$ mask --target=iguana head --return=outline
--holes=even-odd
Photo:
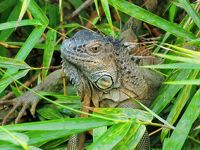
[[[82,30],[78,32],[73,36],[73,37],[64,41],[61,48],[61,56],[63,59],[64,69],[66,69],[68,73],[71,71],[70,75],[72,80],[76,83],[77,82],[79,82],[78,75],[80,73],[82,73],[84,77],[88,79],[93,85],[99,89],[104,90],[105,90],[109,89],[113,87],[117,79],[117,71],[115,59],[115,53],[113,53],[114,45],[111,39],[102,36],[94,32],[86,30]]]

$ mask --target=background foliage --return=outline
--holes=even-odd
[[[149,68],[157,69],[166,76],[166,80],[163,84],[159,92],[158,96],[154,101],[150,108],[143,111],[129,109],[109,108],[101,108],[97,109],[95,114],[91,114],[89,118],[68,118],[78,113],[83,113],[79,110],[81,107],[80,99],[76,94],[76,90],[67,85],[68,97],[62,94],[45,92],[35,93],[39,96],[43,97],[46,101],[38,107],[35,120],[30,115],[20,122],[42,120],[39,122],[33,122],[14,125],[0,126],[0,149],[42,149],[65,149],[68,137],[73,134],[94,129],[93,138],[93,142],[86,140],[87,149],[132,149],[136,146],[145,130],[145,125],[148,125],[151,137],[152,149],[176,150],[181,149],[200,149],[200,92],[199,88],[200,54],[199,50],[200,40],[199,36],[200,20],[199,14],[200,4],[198,1],[179,0],[173,1],[139,0],[135,2],[122,0],[94,0],[94,3],[85,8],[76,15],[72,12],[84,3],[82,0],[45,0],[0,0],[0,38],[0,94],[2,99],[12,93],[11,97],[17,97],[25,92],[24,87],[19,83],[25,83],[31,80],[31,84],[36,85],[47,76],[48,72],[55,70],[60,64],[59,50],[61,42],[65,38],[71,37],[75,32],[83,28],[89,28],[114,37],[119,37],[122,31],[126,29],[126,24],[130,17],[136,18],[144,23],[136,23],[134,30],[137,36],[141,36],[147,33],[148,37],[160,37],[156,45],[152,45],[152,52],[163,59],[164,63],[152,66],[143,66]],[[9,111],[2,106],[0,109],[0,120]],[[10,120],[16,116],[14,115]]]

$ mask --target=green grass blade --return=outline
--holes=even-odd
[[[12,74],[12,78],[8,77],[7,77],[0,79],[0,91],[3,91],[4,88],[7,84],[8,82],[9,84],[12,83],[14,80],[15,78],[16,80],[21,78],[25,76],[28,72],[30,70],[20,70],[22,71],[18,71],[17,73]]]
[[[200,64],[200,60],[195,58],[184,57],[180,56],[170,55],[166,54],[168,55],[164,54],[156,54],[158,53],[154,54],[155,55],[163,58],[172,60],[177,61],[188,63]]]
[[[94,142],[98,141],[99,137],[101,137],[107,130],[107,126],[104,126],[99,128],[93,129],[93,142]]]
[[[53,30],[49,30],[47,33],[46,37],[47,37],[46,41],[45,46],[43,57],[43,67],[47,68],[48,67],[49,67],[51,62],[54,50],[54,48],[56,44],[56,35],[57,33]],[[46,69],[44,70],[42,70],[42,78],[44,79],[46,77],[48,70]]]
[[[143,125],[137,124],[133,124],[130,129],[126,135],[113,149],[114,150],[130,150],[135,149],[138,144],[143,136],[144,132],[146,131],[146,127]]]
[[[48,18],[46,16],[43,11],[37,4],[34,0],[31,0],[29,4],[28,10],[29,9],[34,18],[40,20],[41,23],[45,26],[47,26],[49,22]],[[20,1],[23,2],[23,0]]]
[[[98,5],[98,1],[96,0],[94,0],[95,6],[95,8],[97,12],[99,19],[101,17],[100,14]]]
[[[175,122],[178,118],[180,114],[186,103],[190,97],[191,95],[191,91],[193,86],[191,85],[186,85],[188,86],[184,86],[181,90],[178,96],[175,101],[174,105],[173,105],[171,110],[167,118],[167,122],[171,123],[169,124],[174,124]],[[161,133],[161,139],[163,140],[166,135],[168,134],[169,130],[169,129],[164,128]],[[189,78],[187,79],[195,79],[199,71],[193,71]]]
[[[18,16],[20,12],[21,4],[21,2],[18,2],[15,7],[14,7],[7,20],[7,22],[17,20]],[[0,41],[6,41],[15,29],[7,29],[9,30],[4,30],[0,32]]]
[[[0,55],[0,67],[3,68],[11,68],[26,69],[30,69],[31,67],[23,61],[10,58],[5,57],[1,57]]]
[[[113,27],[112,22],[112,21],[109,7],[108,2],[107,0],[101,0],[102,7],[104,11],[109,25],[112,30],[112,25]],[[113,33],[114,33],[114,32],[113,31]]]
[[[200,69],[200,64],[186,63],[173,63],[169,64],[162,64],[154,65],[142,66],[140,66],[145,68],[160,69]]]
[[[8,125],[4,126],[4,128],[10,131],[50,131],[67,130],[72,130],[76,129],[77,130],[85,128],[85,130],[86,130],[99,127],[104,126],[115,124],[115,123],[116,122],[107,120],[91,117],[87,117],[89,118],[69,118],[52,120],[48,121],[44,121],[27,123],[11,125]]]
[[[128,2],[124,0],[108,0],[109,4],[110,4],[114,7],[115,7],[121,11],[135,18],[143,21],[155,26],[164,30],[178,37],[190,40],[195,39],[197,38],[191,33],[186,31],[182,28],[180,27],[176,24],[170,22],[148,11],[135,5]]]
[[[19,133],[15,133],[11,132],[4,128],[0,126],[0,129],[4,131],[6,133],[1,133],[0,141],[1,140],[7,141],[16,145],[20,145],[24,150],[29,150],[27,143],[28,142],[28,138],[25,134]]]
[[[102,119],[94,118],[95,117],[90,117],[88,118],[71,118],[59,119],[47,121],[34,122],[30,123],[26,123],[14,125],[8,125],[4,127],[6,129],[10,131],[25,131],[26,135],[28,135],[29,139],[29,144],[31,145],[40,146],[52,140],[64,137],[78,133],[86,131],[103,126],[108,126],[114,124],[115,124],[115,122]]]
[[[8,8],[14,5],[15,5],[17,0],[4,0],[0,2],[0,6],[1,10],[0,8],[0,13],[1,13],[7,9]]]
[[[17,25],[18,27],[18,23],[21,22],[22,19],[27,10],[28,6],[30,2],[30,0],[23,0],[21,9],[19,17],[17,21],[16,27]]]
[[[165,141],[164,140],[164,145],[163,150],[181,150],[183,145],[184,144],[187,137],[191,129],[194,122],[200,114],[200,90],[198,90],[193,97],[187,108],[177,125],[170,138]]]
[[[194,57],[197,56],[195,57],[200,57],[200,52],[188,49],[174,45],[170,44],[164,44],[170,47],[175,49],[177,51],[187,54],[193,55]]]
[[[164,82],[164,84],[177,85],[200,85],[200,79],[194,79],[192,80],[183,80],[175,81],[177,80],[173,81]]]
[[[88,147],[88,150],[97,150],[108,149],[112,149],[116,144],[120,142],[127,133],[130,127],[131,127],[131,123],[125,123],[123,124],[118,124],[114,125],[107,130],[107,132],[106,132],[100,137],[99,137],[98,141],[95,142]]]
[[[3,30],[12,28],[16,28],[16,26],[23,26],[34,25],[38,26],[36,25],[42,25],[39,20],[33,19],[29,20],[31,19],[26,19],[28,20],[23,20],[17,23],[17,21],[12,21],[0,24],[0,30]]]
[[[134,120],[139,120],[145,122],[151,122],[153,118],[153,114],[152,116],[149,112],[137,109],[127,108],[95,108],[94,111],[96,114],[99,114],[114,118],[123,119],[127,120],[128,119],[132,118]]]
[[[196,25],[200,28],[200,18],[196,11],[194,9],[188,1],[189,0],[177,0],[179,1],[181,5],[191,18],[192,18]]]
[[[183,86],[184,85],[162,85],[159,93],[157,97],[153,102],[151,106],[152,111],[156,113],[157,114],[158,114],[170,103],[173,98],[177,93]],[[176,80],[187,79],[191,72],[191,70],[181,70],[181,71],[174,74],[166,81],[172,81]]]

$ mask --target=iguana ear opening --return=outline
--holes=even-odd
[[[113,80],[111,76],[107,75],[104,75],[100,77],[96,82],[97,83],[95,83],[98,88],[103,90],[108,89],[113,85]]]

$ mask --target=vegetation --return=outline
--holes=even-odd
[[[163,64],[143,66],[149,68],[156,69],[166,76],[166,80],[163,84],[156,99],[154,101],[150,108],[143,107],[146,111],[141,111],[129,109],[111,108],[99,108],[87,118],[69,118],[76,114],[85,113],[80,110],[81,106],[80,98],[76,94],[76,90],[70,85],[67,86],[67,96],[62,94],[46,92],[34,93],[44,98],[43,103],[38,105],[36,114],[36,118],[32,118],[30,114],[20,122],[30,122],[25,123],[0,126],[0,149],[66,149],[66,144],[69,137],[74,134],[93,129],[93,142],[86,140],[87,149],[134,149],[145,130],[145,125],[148,125],[151,137],[152,149],[174,150],[189,149],[200,149],[200,91],[199,87],[200,83],[199,75],[200,67],[200,40],[199,36],[200,32],[200,19],[199,15],[200,5],[199,1],[178,0],[174,1],[166,0],[160,1],[158,6],[155,0],[138,1],[112,0],[94,0],[94,3],[85,8],[76,15],[71,15],[71,13],[84,3],[82,0],[0,0],[0,7],[0,94],[2,98],[9,98],[18,97],[27,90],[34,92],[29,86],[37,84],[46,78],[47,74],[59,67],[60,63],[59,51],[62,40],[71,36],[77,31],[83,28],[89,28],[110,36],[119,37],[125,25],[130,17],[143,21],[139,30],[135,30],[138,37],[147,33],[147,37],[159,37],[159,40],[150,45],[153,54],[163,59]],[[10,107],[6,107],[0,106],[0,120],[2,120]],[[10,120],[17,116],[13,115]]]

